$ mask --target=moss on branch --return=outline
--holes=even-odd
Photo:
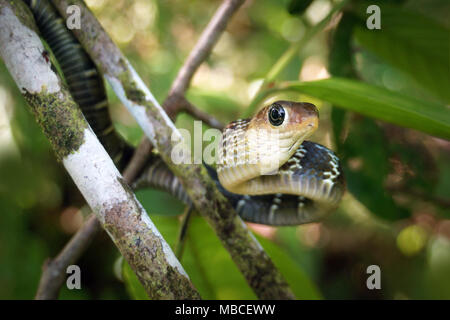
[[[59,160],[63,159],[70,154],[78,150],[84,141],[84,131],[87,127],[87,123],[77,105],[68,94],[64,96],[61,92],[53,93],[48,93],[44,87],[40,93],[31,93],[25,90],[24,96],[42,129],[52,145]]]

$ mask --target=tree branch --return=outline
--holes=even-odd
[[[91,243],[95,237],[102,229],[101,225],[95,215],[91,214],[80,229],[76,233],[64,247],[62,251],[53,259],[48,259],[44,265],[35,299],[40,300],[57,299],[59,291],[65,280],[65,273],[68,266],[75,263],[81,256]],[[136,150],[128,165],[125,169],[123,175],[124,181],[128,184],[132,183],[147,160],[148,154],[152,147],[148,139],[143,139],[143,141]]]
[[[0,0],[0,54],[13,78],[23,94],[38,122],[51,144],[58,158],[62,163],[105,229],[136,274],[151,298],[158,299],[194,299],[200,297],[181,265],[134,195],[126,184],[110,158],[92,131],[67,89],[62,85],[62,81],[43,57],[44,48],[35,30],[34,21],[27,7],[21,2]]]
[[[197,209],[203,216],[214,230],[251,287],[260,299],[293,299],[294,295],[266,253],[235,212],[230,204],[218,190],[203,166],[191,164],[183,164],[175,165],[171,160],[171,153],[174,146],[171,137],[183,138],[180,133],[133,68],[112,41],[92,14],[80,0],[70,1],[70,5],[76,4],[81,8],[81,24],[90,27],[75,30],[75,34],[110,84],[122,102],[134,117],[152,143],[157,149],[166,163],[179,179]],[[53,0],[62,15],[66,18],[66,9],[69,4],[68,0]],[[190,77],[182,76],[180,81],[189,81]]]
[[[59,291],[65,279],[65,271],[69,265],[77,261],[101,229],[101,225],[93,214],[88,219],[61,251],[55,258],[47,261],[43,267],[43,272],[40,281],[37,294],[35,299],[57,299]],[[172,110],[172,119],[180,112],[185,111],[202,120],[212,127],[222,129],[222,124],[213,117],[199,110],[191,104],[182,96],[171,94],[166,100],[164,105],[168,110]],[[135,151],[133,156],[124,171],[123,176],[126,183],[131,184],[138,174],[143,168],[152,149],[152,145],[148,139],[144,137]],[[212,48],[211,42],[202,42],[201,46],[197,43],[196,48],[196,52],[203,53],[205,59],[208,56]],[[216,19],[216,23],[223,24],[227,22],[231,16],[228,10],[224,11],[229,13],[220,19]],[[197,58],[193,58],[188,61],[197,61],[197,67],[190,66],[189,70],[193,73],[199,65]],[[221,33],[223,29],[212,27],[207,30],[216,30],[215,33]],[[209,49],[202,47],[207,44]],[[184,82],[179,79],[178,83],[180,84]],[[184,77],[190,81],[192,74],[188,78]],[[218,40],[218,34],[214,39]],[[236,6],[233,10],[237,10]]]
[[[94,214],[91,214],[83,225],[83,226],[71,239],[65,246],[61,252],[53,259],[48,259],[43,266],[43,271],[39,283],[38,289],[35,298],[37,300],[53,300],[58,298],[58,294],[61,287],[65,280],[67,267],[75,263],[85,251],[102,228],[100,223]]]
[[[189,86],[191,80],[195,72],[198,68],[206,59],[209,56],[212,49],[225,29],[228,22],[232,16],[239,8],[243,4],[244,0],[224,0],[202,33],[198,41],[186,60],[176,77],[171,87],[170,94],[183,95]]]
[[[205,123],[209,126],[217,129],[222,130],[224,126],[225,125],[214,117],[203,111],[197,108],[188,101],[185,98],[186,102],[184,106],[180,111],[184,111],[192,116],[197,119],[200,120]]]
[[[47,261],[43,267],[43,271],[36,296],[36,299],[57,299],[59,291],[65,280],[65,271],[69,265],[76,262],[102,228],[95,215],[91,215],[58,255],[53,259]],[[199,110],[191,104],[182,96],[171,94],[166,100],[164,105],[168,110],[172,110],[172,118],[175,118],[179,112],[184,111],[205,122],[212,127],[220,129],[224,126],[213,117]],[[131,184],[144,166],[152,149],[152,145],[145,136],[140,143],[126,168],[123,173],[124,180],[127,184]],[[205,60],[209,54],[214,43],[203,41],[201,44],[197,42],[195,51],[203,54]],[[188,67],[181,68],[185,70],[189,69],[192,74],[188,78],[186,73],[184,79],[191,79],[193,74],[200,64],[198,58],[193,57],[185,62],[185,64],[192,64]],[[227,15],[220,18],[215,19],[215,24],[225,25],[231,17],[230,11],[221,9],[222,12],[227,12]],[[224,28],[219,29],[213,25],[204,32],[207,32],[203,37],[208,37],[212,29],[217,35],[213,37],[217,40],[221,31],[222,33]],[[177,85],[172,87],[179,87],[185,80],[179,80]],[[194,67],[192,61],[196,61],[196,66]],[[234,10],[239,9],[235,5]],[[189,83],[183,85],[187,87]],[[208,44],[208,48],[204,47]]]
[[[221,122],[214,117],[192,105],[185,97],[184,95],[178,94],[176,92],[172,92],[166,99],[163,104],[163,106],[167,113],[173,121],[180,112],[185,112],[189,114],[195,118],[202,121],[211,127],[221,130],[225,126]]]

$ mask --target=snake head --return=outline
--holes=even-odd
[[[317,108],[312,103],[285,101],[277,101],[260,110],[250,121],[248,133],[252,136],[250,140],[256,140],[255,136],[258,136],[257,142],[259,153],[259,161],[264,162],[263,167],[274,167],[280,166],[292,156],[303,141],[315,131],[318,127],[319,117]],[[262,171],[273,171],[268,169]]]
[[[290,159],[304,140],[318,128],[318,110],[313,104],[287,101],[277,101],[263,108],[253,118],[234,121],[224,128],[222,141],[219,151],[219,160],[217,167],[219,179],[224,188],[232,192],[239,193],[247,189],[240,190],[242,183],[263,175],[271,175],[276,174],[280,167]]]

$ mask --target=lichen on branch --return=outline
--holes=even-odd
[[[87,127],[87,123],[85,120],[81,111],[77,105],[72,99],[60,98],[61,93],[49,93],[44,89],[38,93],[30,93],[25,88],[24,97],[31,109],[35,117],[51,144],[59,160],[61,160],[75,151],[77,151],[84,141],[84,131]]]

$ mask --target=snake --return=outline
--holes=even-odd
[[[275,226],[296,225],[318,221],[335,209],[339,203],[345,190],[345,180],[339,159],[333,151],[320,144],[305,140],[317,129],[319,120],[317,108],[312,103],[285,101],[277,101],[263,108],[251,118],[237,120],[230,123],[223,129],[216,167],[204,163],[208,173],[215,183],[217,188],[228,200],[235,210],[245,221]],[[87,121],[119,169],[123,169],[132,154],[132,149],[114,129],[109,112],[104,84],[100,74],[95,65],[71,31],[66,28],[64,21],[55,8],[48,0],[24,0],[32,12],[41,35],[50,48],[61,70],[64,79],[74,99],[80,107]],[[178,179],[158,155],[152,154],[145,169],[132,185],[133,188],[151,187],[166,191],[188,205],[192,205],[189,197]],[[43,57],[48,63],[47,52],[43,52]]]
[[[274,226],[297,225],[319,221],[337,207],[345,191],[345,180],[339,159],[333,151],[320,144],[306,140],[318,127],[318,110],[313,104],[304,102],[277,101],[261,109],[253,118],[233,121],[223,129],[222,140],[219,144],[216,168],[204,163],[209,174],[222,194],[227,198],[237,212],[245,221]],[[134,184],[134,187],[155,187],[169,192],[185,203],[190,204],[189,198],[178,180],[162,160],[156,159],[146,170]]]

